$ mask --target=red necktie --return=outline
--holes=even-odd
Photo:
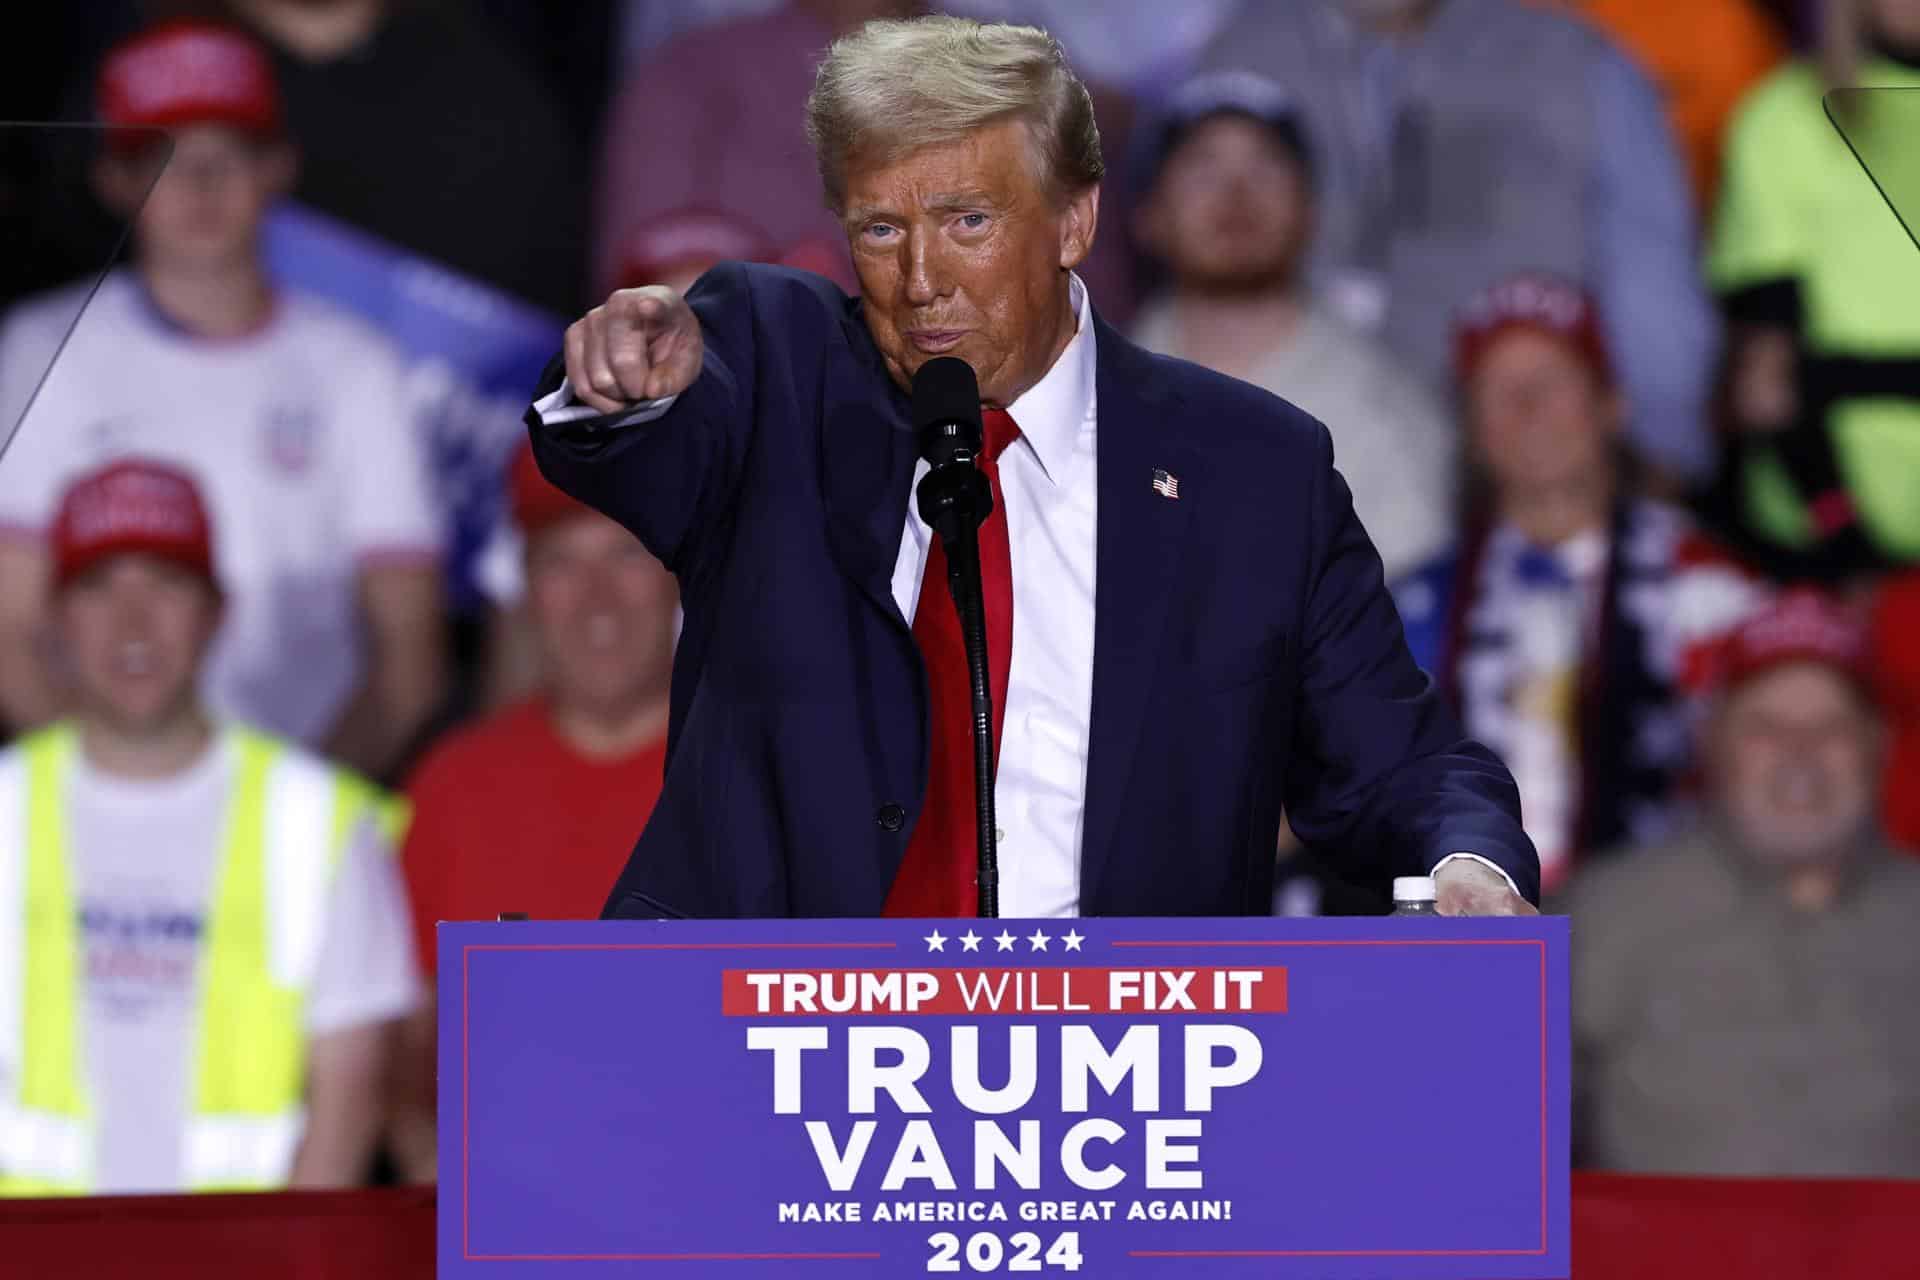
[[[977,828],[972,745],[970,680],[958,617],[947,583],[948,561],[938,535],[932,539],[912,629],[927,666],[931,736],[926,800],[883,910],[888,917],[969,917],[977,914]],[[989,658],[996,769],[1005,706],[1013,620],[1010,550],[998,459],[1020,430],[1004,410],[983,408],[984,448],[979,464],[991,483],[994,508],[979,530],[979,549]]]

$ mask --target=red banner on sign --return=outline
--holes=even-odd
[[[1065,967],[1061,968],[901,969],[728,969],[723,972],[722,1012],[737,1017],[917,1015],[1047,1014],[1068,1015],[1119,1014],[1134,1015],[1279,1014],[1287,1010],[1287,970],[1283,967],[1157,969],[1153,968]]]

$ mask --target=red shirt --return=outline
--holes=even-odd
[[[435,971],[435,922],[446,920],[492,920],[503,912],[519,912],[536,919],[596,919],[660,793],[665,755],[664,738],[616,759],[598,760],[582,755],[557,734],[544,699],[534,698],[508,707],[441,742],[422,762],[407,788],[414,811],[402,854],[422,960],[427,973]]]

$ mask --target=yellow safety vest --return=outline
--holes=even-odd
[[[199,966],[191,1100],[182,1152],[182,1183],[191,1190],[257,1190],[285,1186],[304,1126],[304,996],[318,955],[333,872],[357,822],[370,815],[392,834],[405,822],[405,812],[372,785],[260,733],[236,727],[226,731],[237,757],[234,783]],[[92,1189],[96,1134],[83,1057],[79,952],[64,801],[78,735],[63,724],[30,735],[0,757],[0,1196],[84,1195]]]

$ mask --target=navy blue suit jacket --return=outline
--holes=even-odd
[[[1145,351],[1097,320],[1097,595],[1081,882],[1083,914],[1267,914],[1283,807],[1299,837],[1361,876],[1423,873],[1452,851],[1473,851],[1501,865],[1529,898],[1537,896],[1538,859],[1517,821],[1517,792],[1506,769],[1462,731],[1408,653],[1379,561],[1334,467],[1328,430],[1300,410],[1252,386]],[[629,527],[679,578],[685,620],[674,666],[667,769],[660,798],[605,911],[610,916],[876,916],[910,839],[926,783],[928,739],[924,664],[889,587],[906,520],[916,456],[903,395],[888,378],[857,304],[818,276],[729,262],[709,272],[689,294],[706,342],[703,373],[659,420],[612,430],[599,420],[549,428],[528,413],[539,464],[554,483]],[[1152,489],[1156,468],[1179,477],[1177,501]]]

